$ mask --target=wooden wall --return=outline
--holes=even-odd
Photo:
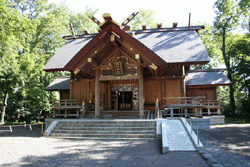
[[[164,81],[166,82],[166,97],[182,97],[182,79],[170,79],[172,80],[168,80]]]
[[[60,91],[60,100],[69,99],[70,99],[70,91],[68,90],[64,90],[66,91]]]
[[[147,104],[148,103],[155,103],[157,98],[158,98],[159,101],[162,97],[161,96],[161,80],[159,79],[150,79],[145,81],[144,92],[144,98]]]
[[[183,95],[183,87],[182,89],[183,84],[182,84],[183,82],[181,78],[179,79],[166,79],[158,77],[149,77],[145,79],[145,86],[144,90],[145,100],[147,103],[155,103],[157,98],[160,100],[163,98],[168,97],[182,97]]]
[[[205,96],[205,100],[217,100],[216,89],[216,87],[212,87],[208,88],[186,88],[187,97]]]

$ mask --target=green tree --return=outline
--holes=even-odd
[[[235,1],[231,0],[217,0],[214,6],[216,15],[214,24],[215,28],[215,32],[218,37],[219,39],[220,37],[220,43],[223,59],[227,69],[228,73],[227,75],[228,77],[232,83],[232,85],[230,85],[230,98],[231,114],[234,118],[235,116],[235,108],[236,110],[234,91],[235,93],[234,87],[235,83],[233,77],[232,78],[233,72],[231,56],[228,53],[229,46],[228,48],[227,44],[227,40],[231,32],[239,27],[241,22],[240,18],[242,18],[248,14],[249,10],[250,1],[248,0]]]
[[[139,13],[131,22],[130,21],[131,27],[133,30],[137,30],[142,29],[142,25],[146,25],[148,29],[149,28],[156,28],[157,25],[158,24],[154,22],[154,17],[155,13],[151,10],[146,10],[140,9]]]
[[[95,9],[95,10],[87,6],[86,6],[85,10],[81,13],[78,13],[70,12],[69,17],[69,22],[72,23],[75,33],[75,34],[80,35],[85,33],[82,31],[86,30],[90,32],[88,33],[97,33],[97,31],[98,25],[93,22],[89,17],[90,16],[94,16],[98,11],[98,9]],[[71,33],[71,30],[69,29],[68,33]]]
[[[236,40],[230,48],[229,52],[228,53],[230,56],[234,61],[233,67],[234,71],[234,76],[235,80],[238,84],[239,88],[239,92],[243,94],[240,101],[242,103],[240,109],[241,107],[241,112],[244,113],[250,120],[250,112],[249,114],[250,108],[249,106],[250,102],[250,41],[249,39],[250,35],[248,34],[242,36]]]
[[[45,91],[45,89],[53,79],[54,75],[58,75],[63,72],[51,73],[45,73],[42,69],[48,60],[66,41],[61,37],[70,33],[69,24],[71,20],[75,26],[79,30],[84,27],[94,31],[95,23],[90,20],[87,16],[87,14],[93,14],[97,11],[87,7],[81,14],[75,14],[69,11],[68,8],[62,5],[48,4],[48,0],[14,0],[10,1],[4,0],[0,0],[0,8],[1,12],[0,19],[0,59],[0,81],[0,105],[2,102],[2,115],[4,115],[7,109],[6,116],[13,117],[13,113],[17,114],[17,117],[27,117],[27,120],[34,120],[38,118],[42,111],[50,112],[50,100],[54,98],[54,95],[49,92]],[[7,105],[9,101],[12,105]],[[0,119],[4,121],[4,116]],[[8,97],[11,99],[7,101]]]
[[[1,100],[2,102],[2,106],[1,121],[3,124],[5,117],[5,113],[8,102],[9,93],[13,92],[16,87],[17,89],[18,85],[20,85],[22,76],[21,78],[20,74],[18,61],[17,59],[18,55],[18,51],[22,49],[19,39],[21,36],[25,35],[23,32],[19,31],[19,26],[17,25],[22,24],[26,25],[28,24],[26,19],[20,16],[17,11],[10,10],[13,6],[13,4],[6,0],[0,0],[0,23],[1,21],[0,28],[0,90],[3,97]]]

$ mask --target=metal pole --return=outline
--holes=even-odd
[[[30,124],[29,127],[31,131],[32,129],[31,125]]]
[[[9,126],[10,130],[11,133],[12,131],[12,130],[11,126]]]
[[[191,135],[192,133],[192,118],[190,118],[191,126]]]
[[[41,136],[43,136],[43,122],[41,125]]]
[[[199,146],[199,136],[198,125],[196,125],[197,127],[197,140]]]

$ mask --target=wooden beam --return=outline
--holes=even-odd
[[[118,48],[114,48],[116,49],[111,50],[111,52],[106,55],[108,56],[106,56],[99,61],[101,62],[100,65],[102,65],[114,54],[120,49]]]
[[[93,58],[89,58],[87,59],[88,63],[92,64],[94,67],[98,67],[99,65],[99,63],[95,60]]]
[[[99,80],[102,81],[109,81],[122,80],[126,80],[139,79],[139,76],[137,75],[128,75],[124,76],[100,76]]]
[[[100,116],[100,83],[99,79],[100,75],[100,69],[96,69],[96,73],[95,84],[95,118],[99,118]]]

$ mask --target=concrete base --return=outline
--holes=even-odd
[[[198,125],[198,129],[201,130],[209,130],[210,128],[210,120],[209,118],[203,119],[205,118],[192,118],[193,123],[192,124],[192,128],[193,130],[197,130],[197,127]],[[189,117],[188,119],[187,117],[187,120],[191,127],[190,121],[191,122]]]
[[[225,124],[225,116],[223,115],[214,115],[212,116],[203,116],[204,119],[208,119],[212,120],[210,121],[210,125],[223,124]]]

